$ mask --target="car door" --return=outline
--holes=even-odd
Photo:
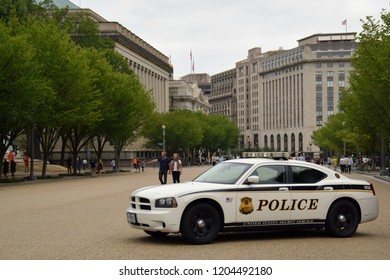
[[[237,195],[237,223],[246,226],[266,226],[282,224],[290,219],[290,211],[283,210],[290,199],[289,187],[286,183],[287,168],[285,164],[276,164],[264,164],[257,166],[249,176],[258,176],[260,179],[258,183],[244,184],[239,187]]]
[[[291,219],[295,221],[300,221],[303,223],[315,223],[324,221],[329,206],[335,195],[335,191],[333,187],[322,183],[323,180],[327,178],[327,174],[316,168],[297,164],[292,164],[289,169],[291,174],[290,179],[291,180],[290,189],[292,205],[291,210]]]

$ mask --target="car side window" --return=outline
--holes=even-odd
[[[277,184],[286,183],[286,166],[282,165],[272,165],[268,166],[261,166],[256,169],[251,175],[254,175],[259,176],[260,180],[259,184]]]
[[[297,184],[300,183],[316,183],[322,180],[328,176],[324,173],[316,169],[300,166],[293,166],[291,167],[292,173],[293,183]]]

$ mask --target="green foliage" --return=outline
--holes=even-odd
[[[34,117],[43,105],[46,96],[49,91],[48,82],[41,74],[42,65],[35,59],[36,54],[36,50],[29,42],[29,38],[24,34],[15,34],[14,29],[7,26],[4,22],[0,22],[0,122],[0,159],[4,156],[8,146],[12,144],[15,139],[24,132],[25,128],[32,127]]]
[[[388,142],[390,134],[390,96],[389,92],[390,84],[390,14],[383,9],[380,20],[368,17],[363,21],[363,30],[359,37],[359,45],[353,57],[353,61],[354,70],[350,77],[350,87],[340,105],[346,115],[346,120],[362,134],[376,142],[370,148],[370,152],[378,151],[379,144],[377,140],[381,138],[382,131]]]
[[[326,125],[322,128],[313,133],[313,141],[323,149],[327,148],[342,152],[344,140],[350,148],[366,153],[374,153],[380,151],[380,141],[382,134],[388,144],[390,137],[390,96],[389,92],[390,84],[390,14],[383,9],[380,20],[369,17],[362,21],[363,25],[363,29],[358,38],[359,44],[352,59],[354,70],[350,75],[349,81],[350,87],[344,91],[343,97],[339,104],[342,113],[332,117]]]
[[[166,147],[168,151],[177,151],[181,150],[186,151],[196,148],[205,148],[214,151],[218,149],[223,149],[234,148],[237,146],[239,133],[235,124],[225,117],[214,115],[206,115],[200,112],[191,112],[187,110],[183,110],[162,114],[156,114],[147,129],[144,135],[150,140],[149,147],[158,148],[158,143],[162,143],[162,126],[165,125],[165,131]]]

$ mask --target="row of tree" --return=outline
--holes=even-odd
[[[113,42],[109,39],[101,39],[97,25],[85,15],[80,14],[73,18],[66,15],[67,11],[53,6],[50,0],[38,5],[32,0],[0,0],[0,93],[0,158],[4,157],[8,148],[23,134],[34,132],[38,140],[43,162],[42,177],[46,176],[47,161],[58,143],[62,143],[62,160],[66,151],[71,153],[75,165],[77,157],[86,145],[92,145],[99,159],[108,143],[114,147],[118,165],[121,151],[131,142],[142,136],[148,138],[148,147],[157,149],[161,140],[161,125],[166,125],[166,142],[168,150],[179,150],[188,151],[202,147],[213,151],[237,147],[238,133],[236,125],[223,116],[207,116],[203,114],[184,111],[162,114],[156,113],[151,93],[145,90],[136,74],[131,70],[123,57],[115,52]]]
[[[239,131],[235,123],[224,116],[218,115],[207,115],[201,112],[192,112],[185,110],[161,114],[155,114],[152,121],[145,127],[144,134],[148,140],[147,146],[151,147],[156,147],[156,142],[162,144],[164,139],[166,146],[166,150],[174,152],[182,151],[189,155],[194,148],[210,151],[211,153],[226,152],[237,147],[239,136]],[[165,139],[162,138],[162,127],[165,126]]]
[[[40,144],[43,162],[42,176],[46,176],[46,164],[58,141],[62,139],[63,149],[71,152],[74,164],[78,155],[87,143],[92,143],[99,158],[105,146],[109,141],[119,153],[126,145],[137,137],[154,110],[154,105],[150,93],[146,92],[135,73],[129,68],[125,60],[114,51],[114,44],[100,38],[96,25],[85,16],[79,15],[77,19],[65,17],[67,11],[33,5],[28,16],[19,15],[16,7],[9,11],[10,16],[0,22],[0,158],[3,158],[9,146],[22,134],[34,128]]]
[[[314,142],[324,150],[331,150],[340,154],[344,153],[344,147],[346,147],[347,152],[356,154],[356,152],[364,154],[381,154],[384,161],[386,151],[389,149],[390,135],[390,13],[383,9],[380,19],[376,19],[369,17],[362,21],[363,25],[363,31],[359,34],[358,39],[359,44],[352,58],[352,63],[354,70],[350,75],[349,79],[350,87],[346,89],[340,102],[340,113],[331,117],[324,127],[314,132],[313,137]]]

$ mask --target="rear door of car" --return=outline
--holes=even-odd
[[[319,222],[324,222],[329,206],[333,200],[336,193],[333,187],[324,183],[328,175],[319,169],[305,165],[291,164],[289,166],[289,179],[288,177],[291,193],[291,201],[290,205],[291,219],[299,223],[311,223],[315,224]]]

